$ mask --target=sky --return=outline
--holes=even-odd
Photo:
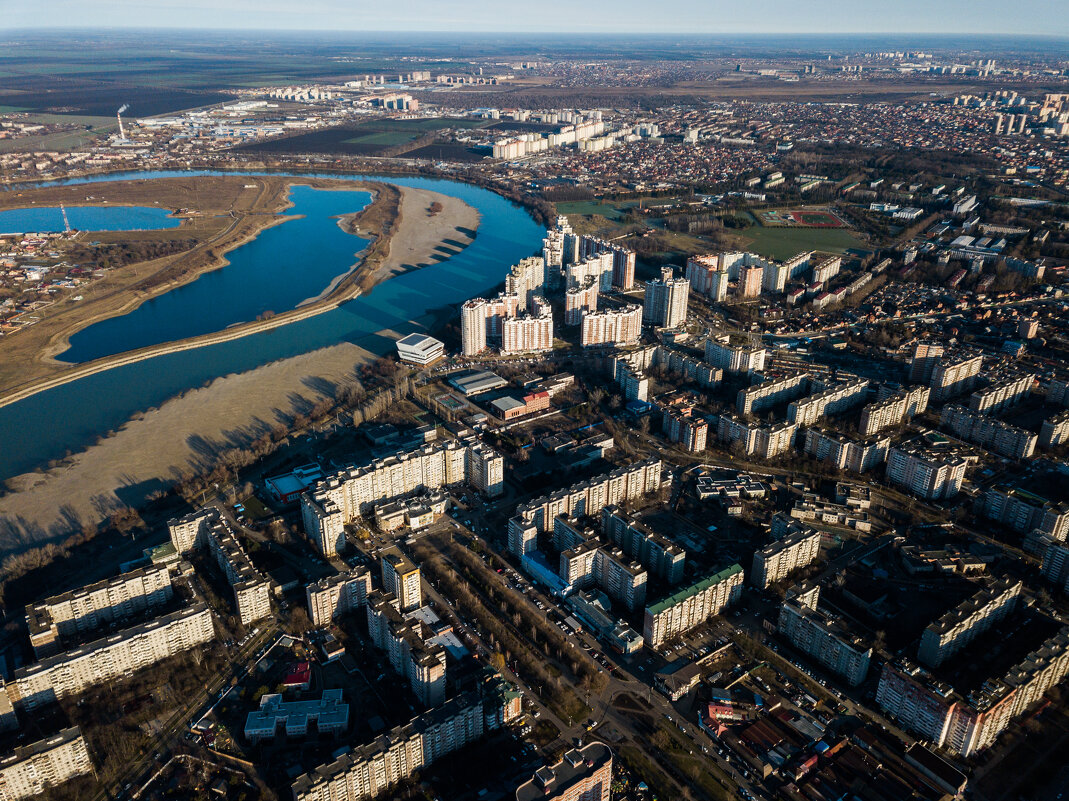
[[[1069,35],[1069,14],[1062,0],[523,0],[242,0],[4,0],[0,0],[0,28],[169,28],[386,31],[640,33],[958,33]]]

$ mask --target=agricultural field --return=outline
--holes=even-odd
[[[482,124],[479,120],[446,118],[410,120],[381,119],[353,125],[349,124],[285,138],[253,143],[237,149],[249,152],[266,153],[299,153],[312,152],[345,155],[381,155],[388,147],[396,155],[396,149],[436,131],[448,128],[472,128]],[[436,145],[425,145],[418,150],[440,147]],[[436,157],[430,155],[414,157]]]

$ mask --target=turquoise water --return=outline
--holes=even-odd
[[[67,206],[66,211],[71,229],[86,231],[122,231],[167,229],[178,227],[182,220],[170,216],[170,209],[135,206]],[[0,212],[0,234],[35,232],[40,233],[66,231],[61,207],[34,207]]]
[[[289,195],[293,206],[284,214],[301,216],[264,230],[253,240],[227,253],[228,266],[205,273],[195,280],[148,301],[126,314],[96,323],[71,336],[68,349],[56,357],[63,361],[79,363],[131,350],[216,332],[235,324],[252,321],[266,312],[281,313],[319,295],[334,279],[348,272],[357,260],[355,256],[369,241],[344,232],[337,223],[337,215],[360,211],[370,200],[369,192],[318,190],[305,186],[293,186]]]
[[[544,232],[524,209],[489,191],[460,183],[435,179],[387,177],[381,180],[439,191],[462,199],[480,212],[480,225],[474,242],[459,253],[439,263],[389,279],[367,293],[328,312],[267,331],[226,342],[162,356],[97,373],[0,408],[0,479],[9,478],[63,456],[67,449],[77,453],[107,431],[117,428],[136,414],[220,376],[246,371],[264,364],[342,342],[353,342],[378,353],[392,350],[394,338],[377,334],[432,311],[484,293],[501,283],[509,265],[539,250]],[[359,241],[330,223],[350,242],[345,264],[334,265],[340,273],[352,263],[352,253]],[[137,173],[139,179],[192,173]],[[289,257],[284,248],[264,257],[284,261]],[[103,180],[122,180],[129,175],[114,175]],[[286,230],[285,224],[271,230]]]

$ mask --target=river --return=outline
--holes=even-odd
[[[503,281],[508,266],[538,250],[544,232],[524,209],[489,191],[458,182],[434,179],[323,174],[309,177],[376,180],[437,191],[460,198],[478,210],[481,220],[476,238],[467,248],[442,262],[386,280],[367,293],[332,310],[267,331],[200,348],[172,353],[96,373],[0,408],[0,480],[29,471],[69,452],[81,451],[104,433],[119,427],[136,414],[223,375],[247,371],[267,363],[346,341],[381,351],[386,343],[376,340],[374,334],[422,316],[431,311],[484,293]],[[79,183],[189,175],[233,174],[209,171],[187,172],[176,171],[117,174],[69,181]],[[344,264],[335,265],[337,273],[351,266],[353,250],[359,250],[359,239],[347,235],[350,244]],[[287,260],[285,249],[262,254],[264,259]],[[286,223],[268,231],[287,229]],[[304,176],[294,175],[297,185]]]

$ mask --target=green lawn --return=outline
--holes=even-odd
[[[754,226],[737,232],[749,241],[745,248],[763,256],[777,260],[784,260],[804,251],[815,250],[834,252],[842,252],[851,248],[866,248],[866,244],[848,229],[783,228]]]

